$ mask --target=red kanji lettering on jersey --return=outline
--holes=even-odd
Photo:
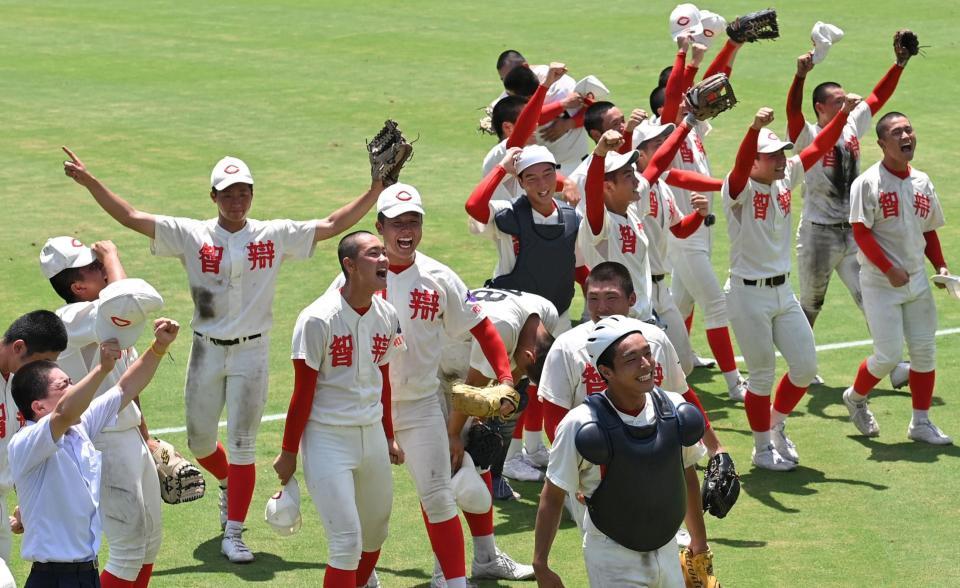
[[[415,288],[410,294],[410,299],[409,308],[412,310],[411,319],[415,319],[419,317],[422,320],[434,321],[439,310],[439,293],[428,289],[420,290]]]
[[[654,217],[658,216],[659,207],[659,203],[657,198],[655,190],[651,189],[649,193],[649,197],[650,215]]]
[[[784,215],[789,214],[791,207],[791,196],[792,198],[791,190],[786,190],[785,192],[779,193],[778,198],[778,203]]]
[[[337,336],[335,334],[329,347],[331,358],[331,366],[336,367],[343,366],[348,367],[352,366],[352,361],[354,348],[352,335]]]
[[[248,256],[247,260],[251,262],[250,270],[259,269],[272,268],[275,257],[275,252],[273,240],[269,240],[265,242],[251,242],[247,244]]]
[[[844,144],[845,149],[850,153],[853,159],[858,159],[860,154],[860,145],[857,136],[852,136]]]
[[[199,259],[201,263],[201,269],[202,273],[210,273],[219,274],[219,268],[222,260],[224,248],[214,246],[210,244],[204,244],[199,251]]]
[[[595,394],[604,391],[607,387],[606,383],[596,369],[592,364],[587,363],[582,373],[581,378],[586,390],[587,395]]]
[[[880,192],[878,198],[878,203],[881,209],[883,218],[887,218],[899,216],[899,200],[897,192]]]
[[[637,250],[637,236],[632,227],[628,225],[620,225],[619,227],[621,242],[621,252],[625,254],[629,253],[634,254]]]
[[[669,213],[669,217],[668,222],[672,222],[672,220],[681,216],[678,212],[675,202],[672,198],[668,200]]]
[[[7,435],[6,424],[6,403],[0,403],[0,439],[4,439]]]
[[[695,145],[697,149],[701,154],[705,156],[705,149],[701,139],[700,139],[699,135],[695,135],[693,140]]]
[[[371,351],[373,355],[374,362],[378,364],[383,358],[389,346],[389,338],[383,334],[375,334],[373,338],[373,342]]]
[[[754,215],[754,219],[766,220],[767,216],[767,211],[770,201],[770,195],[762,192],[755,192],[753,199]]]
[[[821,161],[824,167],[836,167],[836,151],[831,149],[824,155]]]
[[[925,219],[929,216],[930,210],[930,198],[926,195],[917,191],[914,196],[914,206],[916,215]]]
[[[680,144],[679,151],[681,156],[681,160],[685,163],[694,163],[694,157],[692,149],[688,146],[685,141]]]
[[[664,374],[662,366],[658,362],[655,366],[655,373],[654,377],[655,383],[659,387],[662,383],[664,378]]]

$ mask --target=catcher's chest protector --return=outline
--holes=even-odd
[[[575,246],[580,220],[575,210],[567,204],[557,202],[561,223],[554,225],[534,224],[531,206],[525,195],[513,200],[512,208],[498,211],[493,219],[499,231],[518,237],[519,247],[515,267],[510,273],[499,276],[487,282],[487,286],[511,289],[537,294],[551,301],[561,315],[569,308],[574,292]]]
[[[585,400],[596,420],[583,426],[575,436],[575,444],[581,455],[592,463],[606,466],[603,479],[591,497],[586,499],[591,520],[600,531],[624,547],[641,552],[656,550],[672,539],[683,521],[686,511],[686,489],[683,465],[680,425],[673,405],[658,388],[651,395],[657,419],[651,426],[638,427],[625,424],[606,398],[600,394],[588,396]]]

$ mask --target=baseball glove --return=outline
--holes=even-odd
[[[726,74],[719,73],[705,79],[687,91],[684,99],[687,110],[693,114],[697,119],[702,121],[714,117],[723,112],[732,108],[738,102]]]
[[[373,139],[366,144],[371,166],[371,176],[373,180],[381,180],[386,187],[398,181],[400,171],[406,162],[412,157],[413,147],[403,136],[396,121],[386,120],[383,127]]]
[[[737,43],[752,42],[763,39],[775,39],[779,37],[779,32],[776,9],[769,8],[738,17],[727,25],[726,31],[729,38]]]
[[[508,401],[512,404],[515,412],[520,403],[520,396],[514,388],[506,384],[499,384],[484,388],[480,388],[461,383],[452,386],[452,404],[455,409],[467,415],[482,418],[500,417],[502,403]]]
[[[903,65],[913,56],[917,55],[920,51],[919,41],[917,35],[909,29],[902,29],[895,32],[893,43],[894,49],[898,64]]]
[[[686,588],[720,588],[720,584],[713,572],[713,564],[712,566],[713,554],[709,549],[705,552],[695,555],[687,548],[680,552],[681,569],[683,570]]]
[[[479,119],[478,132],[482,134],[487,134],[495,136],[497,134],[494,128],[493,129],[492,114],[493,109],[490,105],[481,109],[485,114]]]
[[[728,453],[723,452],[715,455],[709,461],[702,485],[701,493],[703,510],[719,518],[724,518],[737,501],[740,491],[740,484],[739,477],[736,471],[734,462]]]
[[[203,475],[199,469],[180,455],[170,443],[157,439],[157,447],[151,452],[156,463],[159,479],[162,500],[169,504],[175,504],[193,501],[203,497],[205,490],[205,483]]]
[[[465,451],[470,454],[475,466],[481,470],[488,469],[497,458],[502,450],[503,444],[501,437],[488,426],[480,422],[475,422],[468,431],[465,447]]]

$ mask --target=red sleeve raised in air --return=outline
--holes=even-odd
[[[749,179],[749,175],[757,155],[757,144],[760,130],[755,129],[752,125],[748,130],[741,143],[737,154],[734,167],[728,177],[729,192],[732,199],[736,199],[740,193],[744,190]]]
[[[470,217],[479,222],[485,224],[489,222],[490,218],[490,214],[489,205],[493,195],[506,174],[506,170],[499,164],[488,173],[474,189],[470,195],[465,205],[465,209]]]
[[[786,105],[787,125],[789,141],[796,141],[803,129],[805,124],[805,120],[802,113],[802,102],[805,77],[795,76],[789,90]]]
[[[586,213],[592,234],[599,235],[603,227],[605,209],[604,196],[603,192],[605,157],[594,154],[589,165],[585,183]]]
[[[895,91],[904,68],[898,64],[894,64],[877,84],[870,95],[865,99],[873,115],[875,115],[886,103]]]
[[[660,116],[661,124],[673,123],[677,119],[683,94],[684,62],[685,64],[686,53],[678,50],[672,70],[666,84],[664,92],[664,103]]]
[[[712,192],[721,190],[723,181],[691,170],[673,168],[663,177],[664,181],[669,185],[690,191],[705,192]]]
[[[685,140],[691,129],[687,121],[683,121],[678,125],[667,139],[660,145],[643,171],[642,176],[652,185],[668,167],[679,149],[681,143]]]
[[[523,147],[535,131],[538,124],[538,120],[547,91],[547,87],[540,84],[535,92],[524,106],[517,118],[514,125],[514,129],[507,141],[506,146],[508,149],[514,147]]]

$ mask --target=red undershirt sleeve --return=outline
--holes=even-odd
[[[904,68],[900,65],[894,64],[877,84],[870,95],[865,99],[873,115],[875,115],[886,103],[895,91]]]
[[[543,428],[550,442],[553,443],[555,436],[557,427],[569,410],[559,406],[547,400],[543,400],[542,404],[543,408]]]
[[[698,212],[694,211],[684,217],[681,222],[670,227],[671,232],[676,238],[684,239],[693,234],[702,224],[704,217],[699,214]]]
[[[566,178],[558,171],[556,175],[557,181],[555,187],[556,192],[562,192]]]
[[[802,113],[802,102],[805,79],[805,77],[800,77],[795,75],[787,95],[786,108],[788,137],[790,141],[796,141],[803,129],[805,124],[805,120]]]
[[[808,170],[830,150],[831,150],[838,140],[847,121],[849,113],[840,110],[822,130],[808,147],[801,151],[800,158],[802,164],[805,171]]]
[[[684,77],[682,87],[684,92],[693,86],[696,75],[699,70],[699,67],[688,63],[684,69]]]
[[[585,113],[587,108],[586,103],[576,114],[571,117],[574,122],[575,128],[580,128],[584,126]]]
[[[506,175],[506,170],[498,163],[481,181],[474,189],[468,198],[465,208],[469,216],[480,223],[487,224],[490,219],[490,213],[489,204],[496,189]]]
[[[643,171],[642,175],[650,185],[654,184],[657,180],[669,166],[678,151],[681,144],[689,133],[691,128],[687,122],[683,120],[675,129],[667,139],[660,145]]]
[[[561,101],[557,101],[543,107],[540,112],[539,120],[538,121],[540,125],[545,125],[562,115],[565,109],[564,108]]]
[[[704,75],[704,79],[709,77],[718,73],[722,73],[726,74],[728,78],[732,75],[732,69],[728,62],[735,52],[737,45],[728,39],[714,58]]]
[[[585,286],[585,282],[590,273],[590,269],[584,265],[575,268],[575,281],[581,286]]]
[[[304,359],[294,359],[293,363],[294,369],[294,388],[288,409],[284,430],[282,445],[283,450],[294,454],[298,453],[300,441],[310,416],[318,377],[318,372],[307,365]]]
[[[512,377],[509,358],[502,340],[489,318],[484,318],[481,322],[471,329],[471,333],[478,342],[485,357],[497,376],[498,381],[512,381]]]
[[[625,154],[632,150],[633,132],[628,132],[623,136],[624,142],[622,146],[617,150],[620,154]]]
[[[592,234],[596,236],[602,232],[605,207],[603,190],[605,157],[594,154],[589,165],[585,182],[586,212]]]
[[[379,366],[382,377],[382,385],[381,402],[383,407],[382,424],[385,433],[385,437],[389,440],[393,439],[394,435],[392,419],[392,411],[391,386],[389,376],[389,365]]]
[[[664,181],[669,185],[692,191],[703,192],[712,192],[721,190],[723,181],[691,170],[672,168],[664,177]]]
[[[664,92],[664,104],[662,108],[660,120],[661,124],[673,123],[677,119],[679,112],[683,89],[684,67],[686,53],[678,50],[672,70],[666,84]]]
[[[881,272],[885,273],[891,269],[893,265],[876,240],[871,230],[862,223],[852,223],[854,238],[860,249],[870,262],[874,264]]]
[[[517,118],[515,122],[514,129],[507,141],[506,145],[507,149],[515,147],[523,147],[536,130],[539,117],[547,91],[547,87],[540,84],[534,94],[524,106]]]
[[[735,200],[745,187],[749,178],[749,174],[757,155],[757,142],[760,131],[751,126],[747,132],[739,147],[734,167],[729,176],[728,180],[730,197]]]
[[[931,230],[923,233],[926,244],[924,252],[928,260],[933,264],[934,268],[938,271],[947,265],[943,255],[939,238],[936,230]]]

